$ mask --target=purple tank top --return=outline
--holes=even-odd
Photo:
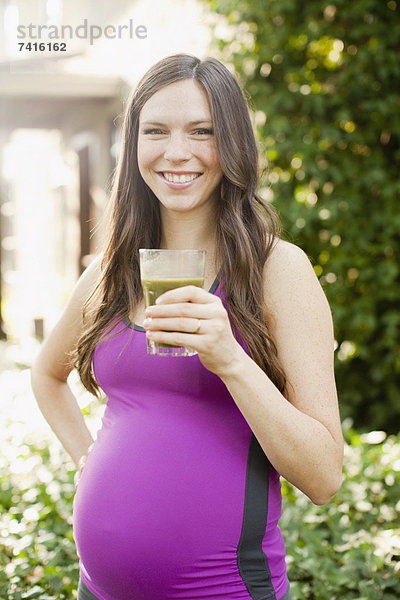
[[[94,373],[108,400],[100,431],[86,464],[74,501],[74,536],[80,561],[81,580],[99,600],[280,600],[288,587],[284,544],[278,524],[281,511],[281,489],[279,475],[271,465],[222,380],[203,366],[198,357],[160,357],[147,355],[144,328],[117,320],[113,328],[96,347],[93,359]],[[216,280],[209,292],[218,293]],[[246,351],[243,339],[237,338]]]

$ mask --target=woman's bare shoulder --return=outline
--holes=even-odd
[[[275,260],[284,257],[288,258],[290,256],[294,257],[302,255],[307,256],[305,252],[297,245],[291,242],[286,241],[280,238],[276,238],[273,240],[272,249],[269,258],[273,256]]]
[[[326,307],[327,303],[326,297],[310,260],[306,253],[298,245],[279,239],[275,243],[269,255],[264,267],[263,281],[265,302],[270,311],[274,314],[278,314],[287,311],[301,308],[305,308],[317,305]]]
[[[103,257],[103,252],[95,256],[79,278],[71,294],[68,304],[77,309],[81,310],[88,297],[99,282],[101,277],[101,268]]]
[[[298,274],[300,268],[300,274],[314,273],[314,269],[308,256],[300,247],[293,243],[280,239],[275,239],[271,250],[264,267],[264,281],[269,284],[278,283],[281,279]]]

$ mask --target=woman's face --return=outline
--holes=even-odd
[[[205,91],[197,81],[190,79],[185,79],[166,86],[158,91],[146,102],[141,111],[139,121],[138,152],[138,163],[140,172],[144,180],[165,208],[172,211],[187,212],[204,204],[217,202],[219,185],[222,175],[214,133],[210,106]]]

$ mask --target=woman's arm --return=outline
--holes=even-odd
[[[279,359],[289,381],[288,400],[282,395],[268,377],[244,351],[239,353],[226,372],[220,375],[270,461],[279,473],[301,490],[316,504],[324,504],[339,490],[342,480],[343,443],[333,365],[334,345],[332,318],[327,300],[306,254],[295,245],[280,241],[271,253],[264,270],[264,285],[266,302],[272,319],[268,325],[276,343]]]
[[[31,381],[33,391],[41,411],[58,438],[77,466],[81,457],[86,454],[93,441],[92,437],[86,425],[80,408],[67,382],[67,378],[73,367],[68,357],[68,353],[73,349],[82,331],[82,306],[100,277],[100,255],[90,265],[81,276],[75,287],[60,319],[44,342],[31,370]]]

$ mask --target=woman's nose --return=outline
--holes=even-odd
[[[172,132],[168,140],[164,155],[164,158],[172,162],[177,162],[187,160],[191,157],[191,154],[188,140],[187,140],[185,135],[181,132]]]

